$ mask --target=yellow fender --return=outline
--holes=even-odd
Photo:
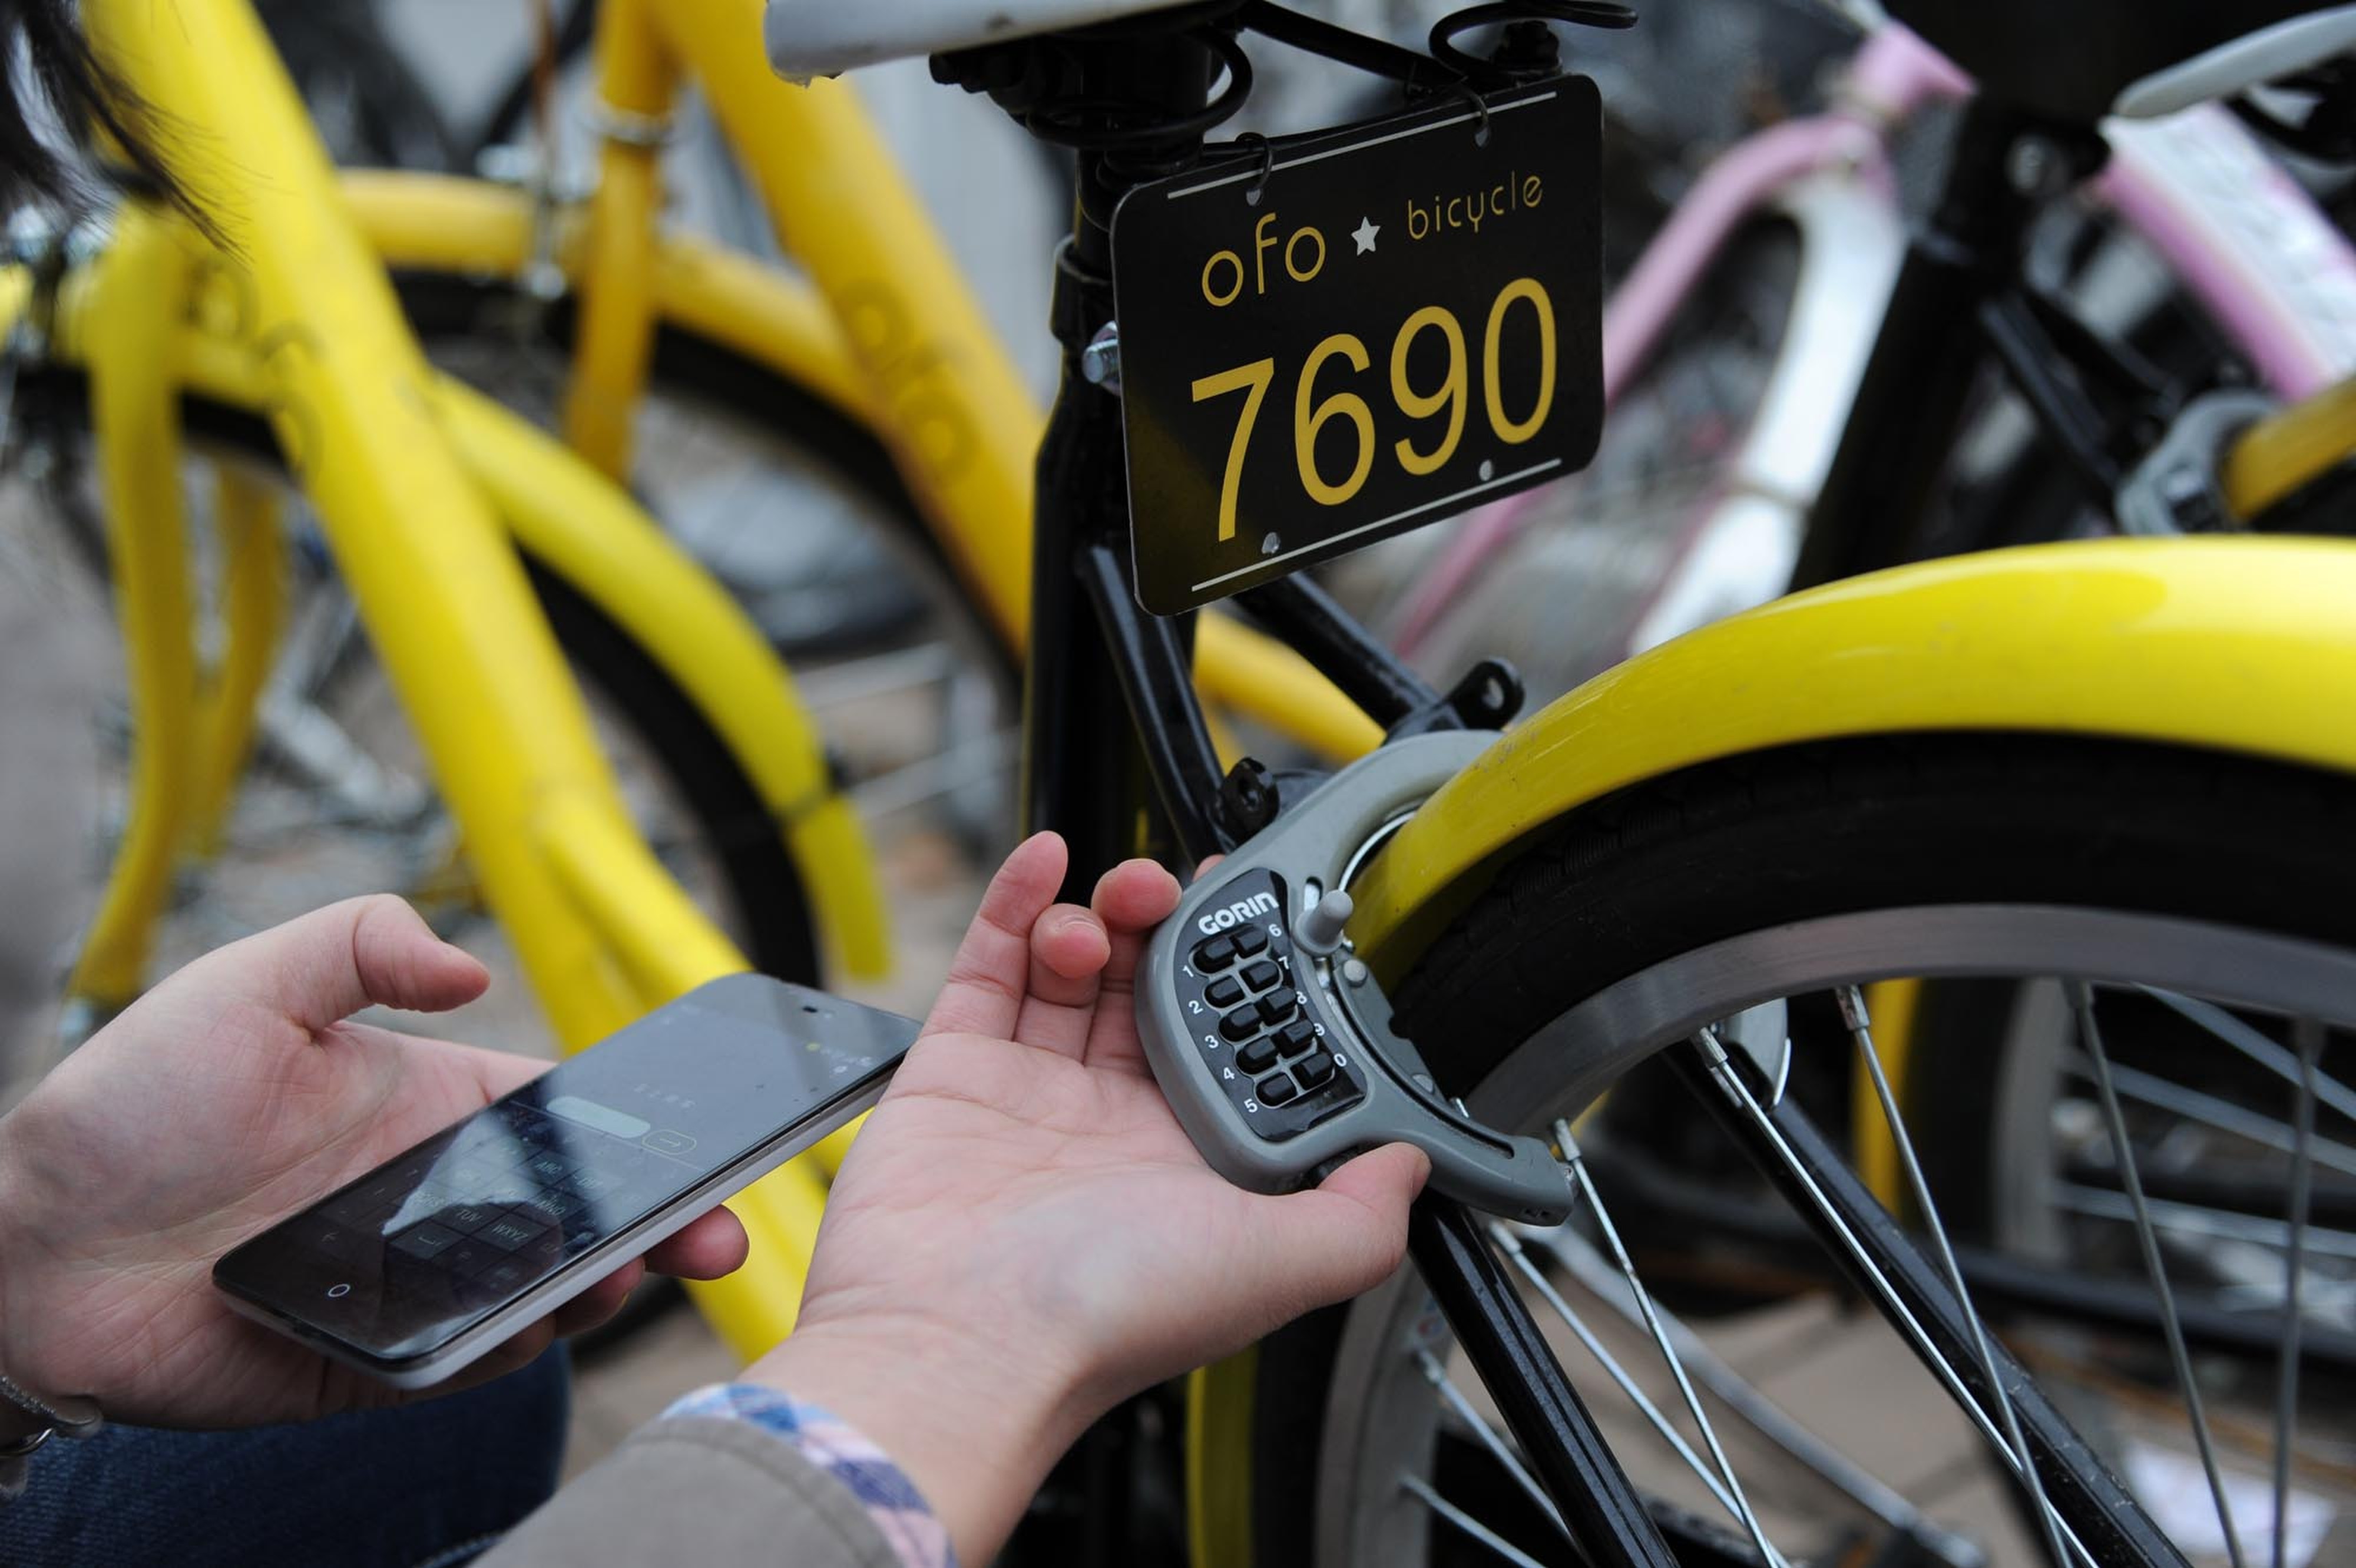
[[[1559,699],[1516,728],[1432,797],[1376,859],[1359,886],[1352,936],[1382,972],[1400,972],[1529,833],[1612,790],[1713,759],[1783,745],[1879,733],[1969,730],[2071,733],[2179,744],[2356,772],[2356,544],[2310,539],[2215,537],[2045,544],[1900,568],[1807,592],[1696,631],[1632,660]]]

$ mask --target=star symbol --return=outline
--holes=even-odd
[[[1356,243],[1356,254],[1365,254],[1375,251],[1379,227],[1362,215],[1361,222],[1356,230],[1351,231],[1351,236]]]

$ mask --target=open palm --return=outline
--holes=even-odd
[[[437,939],[400,899],[383,896],[341,903],[216,951],[174,975],[100,1031],[0,1124],[1,1321],[7,1336],[0,1363],[35,1390],[96,1395],[112,1417],[154,1424],[218,1427],[295,1419],[409,1398],[231,1313],[209,1282],[211,1262],[233,1246],[544,1070],[545,1062],[391,1032],[348,1018],[368,1004],[439,1012],[474,999],[488,982],[479,963]],[[634,1262],[470,1369],[461,1382],[478,1382],[529,1361],[557,1334],[608,1316],[643,1270]],[[721,1210],[674,1237],[648,1261],[694,1277],[725,1273],[744,1257],[742,1228]]]
[[[1057,1455],[1098,1416],[1132,1391],[1238,1348],[1301,1312],[1365,1291],[1393,1272],[1404,1253],[1408,1205],[1429,1169],[1421,1151],[1398,1144],[1360,1155],[1311,1190],[1273,1197],[1237,1189],[1205,1165],[1167,1107],[1138,1043],[1131,987],[1145,934],[1173,909],[1179,890],[1166,870],[1133,860],[1101,878],[1087,909],[1053,902],[1067,863],[1062,841],[1044,833],[1017,847],[989,886],[926,1027],[840,1169],[818,1240],[798,1328],[745,1374],[845,1417],[911,1476],[965,1562],[989,1562]]]

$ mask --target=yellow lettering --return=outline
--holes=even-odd
[[[1370,473],[1376,441],[1371,410],[1362,396],[1353,392],[1338,392],[1312,407],[1313,387],[1317,374],[1327,360],[1340,355],[1355,370],[1368,369],[1370,359],[1362,341],[1351,334],[1333,334],[1320,342],[1304,362],[1296,391],[1294,441],[1297,467],[1305,491],[1322,505],[1341,505],[1355,495]],[[1339,485],[1326,483],[1316,468],[1314,448],[1318,432],[1333,417],[1346,417],[1355,428],[1358,437],[1357,456],[1349,476]]]
[[[1436,448],[1429,454],[1418,453],[1407,438],[1395,441],[1394,451],[1400,465],[1409,475],[1423,476],[1441,467],[1457,449],[1464,424],[1467,385],[1466,349],[1461,325],[1448,308],[1430,305],[1410,315],[1393,342],[1389,364],[1391,391],[1397,405],[1412,419],[1425,419],[1447,407],[1449,424]],[[1449,352],[1448,367],[1440,390],[1430,394],[1418,392],[1409,386],[1406,371],[1412,343],[1420,331],[1436,327],[1443,335]]]
[[[1284,253],[1286,271],[1294,281],[1304,283],[1312,279],[1321,271],[1326,256],[1326,248],[1321,231],[1312,225],[1295,231],[1287,243]],[[1295,266],[1294,252],[1300,242],[1304,237],[1315,242],[1316,260],[1304,271]]]
[[[1224,306],[1233,302],[1239,295],[1244,282],[1243,268],[1239,258],[1234,251],[1221,250],[1213,253],[1205,263],[1202,275],[1202,291],[1206,302],[1215,306]],[[1213,271],[1223,260],[1234,270],[1234,285],[1224,295],[1215,293],[1212,280]]]
[[[1273,358],[1265,358],[1192,381],[1192,401],[1197,403],[1239,390],[1247,392],[1243,409],[1233,434],[1221,483],[1217,538],[1223,542],[1234,537],[1240,476],[1249,435],[1274,371]]]
[[[1541,284],[1526,275],[1507,283],[1493,303],[1484,328],[1483,373],[1484,403],[1489,421],[1498,438],[1510,445],[1525,442],[1537,433],[1549,413],[1556,382],[1556,336],[1550,299]],[[1501,333],[1505,312],[1515,300],[1528,300],[1537,316],[1540,364],[1538,392],[1529,416],[1518,422],[1508,419],[1503,409],[1499,369]]]

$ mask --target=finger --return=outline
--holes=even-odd
[[[413,1399],[435,1398],[487,1383],[530,1364],[547,1349],[557,1336],[552,1319],[542,1318],[486,1354],[453,1378],[410,1396]]]
[[[603,1278],[578,1295],[556,1308],[551,1318],[554,1332],[562,1337],[580,1333],[602,1324],[619,1311],[632,1291],[646,1278],[647,1269],[642,1261],[634,1259]]]
[[[724,1206],[701,1216],[649,1251],[645,1260],[649,1270],[685,1279],[715,1279],[733,1272],[744,1264],[750,1248],[744,1224]]]
[[[1190,880],[1199,880],[1212,871],[1222,861],[1227,857],[1223,854],[1215,854],[1206,857],[1198,863]]]
[[[1430,1175],[1429,1156],[1412,1144],[1392,1144],[1357,1156],[1330,1175],[1319,1187],[1270,1200],[1267,1249],[1260,1254],[1283,1270],[1287,1283],[1298,1295],[1292,1305],[1298,1312],[1343,1301],[1372,1288],[1395,1272],[1406,1252],[1408,1208]]]
[[[1142,1071],[1142,1057],[1137,1038],[1131,995],[1135,972],[1147,935],[1172,913],[1180,897],[1179,885],[1167,869],[1150,860],[1130,860],[1113,868],[1098,880],[1091,904],[1108,936],[1108,952],[1098,984],[1099,997],[1087,1049],[1088,1064],[1129,1066]],[[1118,998],[1118,1004],[1106,1004],[1105,998]]]
[[[554,1064],[547,1059],[419,1036],[367,1024],[347,1022],[337,1033],[347,1047],[387,1053],[417,1060],[444,1058],[476,1080],[487,1101],[499,1098],[552,1069]]]
[[[1042,832],[1017,846],[993,876],[950,965],[948,977],[922,1031],[923,1036],[956,1032],[977,1033],[999,1038],[1012,1038],[1029,978],[1032,929],[1038,918],[1053,903],[1067,865],[1067,852],[1059,835]]]
[[[1013,1038],[1023,1044],[1077,1058],[1086,1047],[1098,993],[1098,977],[1108,956],[1110,947],[1104,929],[1091,910],[1059,903],[1042,915],[1032,928],[1026,997],[1020,1009]]]
[[[314,1033],[372,1004],[424,1012],[444,1011],[476,999],[488,986],[488,972],[469,954],[440,940],[409,905],[392,895],[375,895],[337,903],[229,945],[188,966],[186,984],[229,987],[240,1001],[264,1006]]]

